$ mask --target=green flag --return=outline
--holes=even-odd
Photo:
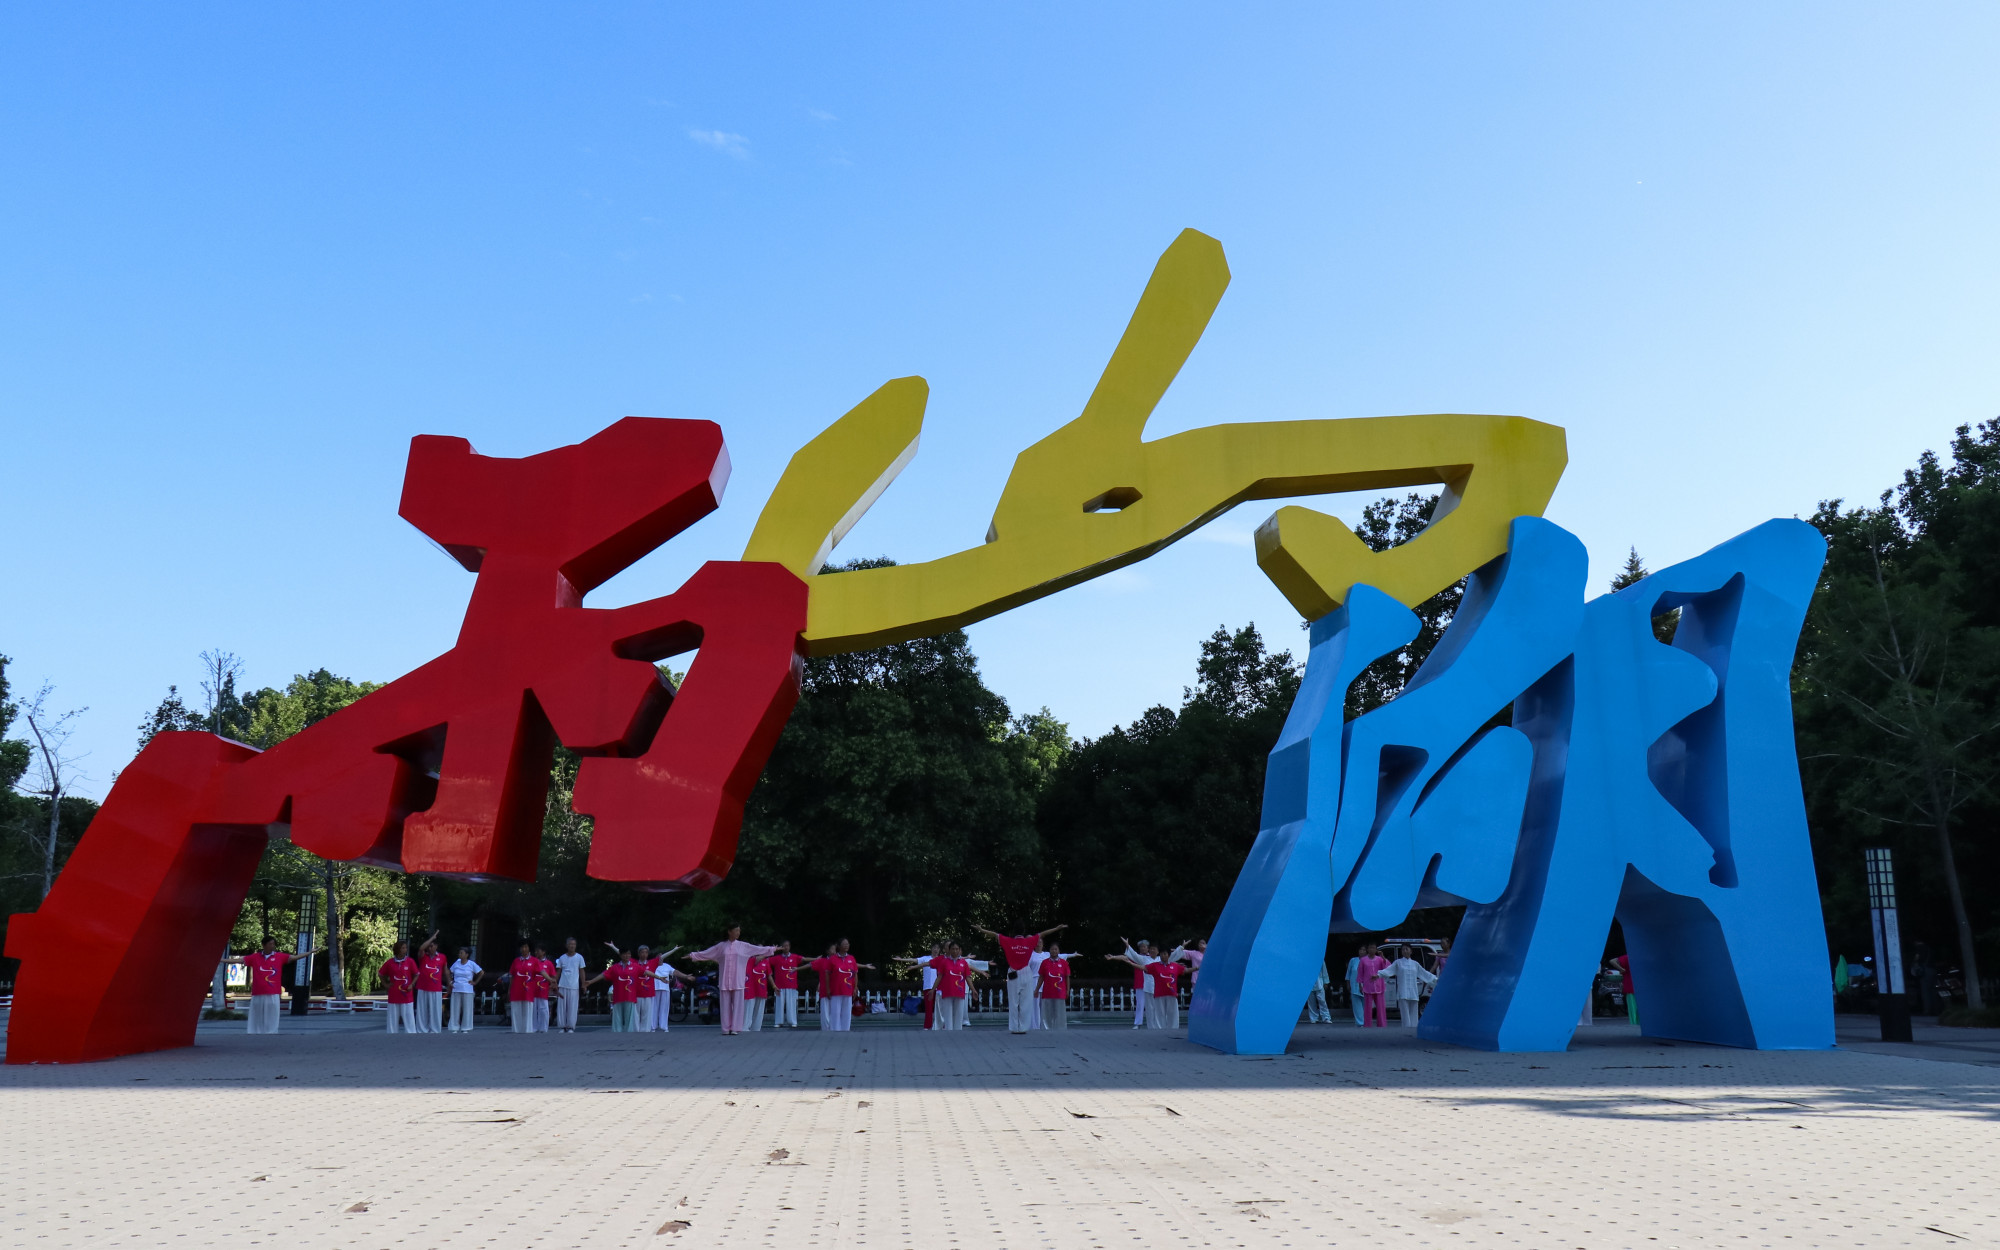
[[[1842,955],[1837,961],[1833,977],[1833,984],[1836,993],[1843,991],[1849,987],[1850,981],[1849,965]]]

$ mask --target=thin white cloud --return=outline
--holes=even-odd
[[[689,138],[701,145],[710,147],[740,160],[749,160],[748,140],[745,136],[718,130],[689,129],[687,133]]]
[[[815,108],[807,109],[807,115],[812,119],[824,122],[831,122],[839,120],[836,115],[824,110]]]

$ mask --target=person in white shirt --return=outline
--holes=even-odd
[[[1127,939],[1120,938],[1126,947],[1121,955],[1105,955],[1107,961],[1128,963],[1136,969],[1134,984],[1135,1016],[1134,1030],[1145,1028],[1151,998],[1149,980],[1143,970],[1157,959],[1157,948],[1150,942],[1142,939],[1135,945]]]
[[[1348,961],[1345,974],[1345,981],[1355,1025],[1359,1027],[1364,1025],[1364,999],[1360,984],[1360,975],[1359,966],[1361,957],[1367,954],[1368,948],[1364,945],[1357,948],[1356,954]]]
[[[581,973],[586,961],[577,948],[577,939],[571,937],[566,940],[564,953],[554,960],[559,976],[556,992],[556,1027],[563,1033],[575,1033],[579,1008],[581,989]]]
[[[944,943],[934,943],[929,954],[922,957],[894,956],[893,961],[913,963],[920,970],[923,1029],[930,1030],[933,1026],[936,1004],[936,990],[937,972],[932,966],[933,960],[944,957],[947,949]]]
[[[1424,989],[1435,984],[1437,978],[1413,958],[1413,950],[1409,945],[1398,946],[1397,958],[1379,974],[1390,987],[1398,1003],[1399,1017],[1406,1028],[1417,1028],[1420,1012],[1420,999]]]
[[[691,976],[673,967],[668,961],[669,957],[681,948],[676,946],[660,955],[651,975],[655,981],[657,1006],[653,1017],[656,1031],[669,1032],[672,996],[676,982],[688,982],[692,980]]]
[[[473,1032],[474,994],[477,986],[484,974],[483,968],[472,960],[469,948],[461,947],[448,970],[451,980],[451,1008],[449,1032]]]
[[[1318,969],[1315,983],[1306,1002],[1307,1023],[1331,1023],[1331,1014],[1327,999],[1327,992],[1330,986],[1330,979],[1323,960]]]

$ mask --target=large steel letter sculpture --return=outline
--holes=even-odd
[[[1613,915],[1622,922],[1636,975],[1648,988],[1642,1024],[1649,1035],[1769,1049],[1830,1047],[1832,1023],[1822,924],[1792,741],[1789,678],[1794,647],[1825,551],[1818,532],[1801,521],[1772,521],[1704,555],[1584,605],[1582,545],[1548,521],[1518,518],[1508,554],[1472,574],[1459,615],[1403,694],[1343,726],[1343,695],[1364,664],[1411,638],[1415,619],[1389,597],[1358,586],[1346,607],[1316,623],[1304,684],[1267,771],[1263,828],[1218,926],[1194,1003],[1191,1038],[1236,1054],[1283,1051],[1324,951],[1326,932],[1387,929],[1418,905],[1468,904],[1458,945],[1418,1030],[1422,1037],[1499,1050],[1563,1049],[1580,1016]],[[1672,645],[1656,641],[1654,616],[1680,609]],[[1512,725],[1482,728],[1511,704]]]
[[[1163,255],[1083,412],[1019,455],[982,543],[924,563],[822,575],[829,553],[915,455],[929,389],[920,377],[890,381],[794,455],[739,562],[708,562],[674,595],[615,610],[584,607],[588,592],[719,505],[729,463],[713,423],[627,418],[583,443],[518,460],[481,457],[461,438],[415,438],[400,512],[478,578],[455,648],[264,753],[205,733],[160,734],[122,775],[40,911],[13,918],[6,953],[21,960],[7,1061],[78,1061],[191,1043],[197,1002],[269,837],[286,835],[319,855],[471,880],[533,877],[552,750],[558,741],[584,755],[573,806],[595,819],[589,874],[646,888],[707,888],[729,871],[746,799],[797,697],[801,659],[924,636],[1006,610],[1146,557],[1244,501],[1435,483],[1445,491],[1432,524],[1413,542],[1376,554],[1330,515],[1282,507],[1257,533],[1258,563],[1315,628],[1305,688],[1272,761],[1264,832],[1224,920],[1197,1005],[1196,1036],[1231,1050],[1280,1047],[1290,1028],[1260,978],[1289,993],[1338,908],[1379,920],[1421,892],[1478,902],[1434,1019],[1474,1045],[1555,1039],[1533,987],[1570,977],[1566,946],[1602,917],[1602,879],[1620,881],[1619,914],[1664,933],[1709,923],[1704,956],[1736,958],[1740,936],[1810,919],[1720,893],[1796,871],[1756,823],[1790,817],[1765,790],[1739,792],[1745,772],[1785,773],[1788,743],[1748,742],[1784,711],[1761,686],[1786,617],[1764,601],[1775,564],[1718,583],[1709,565],[1645,584],[1685,613],[1681,657],[1731,691],[1726,701],[1684,665],[1635,677],[1574,638],[1631,624],[1575,603],[1581,563],[1573,541],[1538,518],[1566,464],[1562,430],[1518,417],[1446,415],[1214,425],[1146,442],[1143,427],[1204,331],[1230,277],[1219,243],[1188,230]],[[1341,698],[1361,665],[1410,638],[1412,605],[1478,568],[1460,620],[1409,693],[1353,727],[1339,725]],[[1716,849],[1717,876],[1695,884],[1667,819],[1608,843],[1577,834],[1603,805],[1629,798],[1633,750],[1652,760],[1658,797]],[[1605,761],[1586,785],[1549,785],[1547,762],[1590,717],[1603,718]],[[1525,689],[1519,704],[1557,718],[1480,731],[1494,709]],[[660,680],[653,661],[701,647],[677,692]],[[1523,892],[1597,901],[1522,909]],[[1659,717],[1621,711],[1620,698],[1653,699]],[[1749,1039],[1771,1045],[1758,1012],[1745,1005]],[[1341,790],[1353,762],[1381,785]],[[1675,1019],[1673,1003],[1655,992],[1648,1018]]]

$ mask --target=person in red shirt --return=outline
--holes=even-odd
[[[553,962],[548,959],[545,946],[537,943],[533,952],[537,970],[533,983],[534,999],[532,1004],[530,1032],[548,1033],[550,1015],[550,1001],[552,989],[557,979],[557,970]]]
[[[775,956],[753,957],[746,962],[746,977],[744,989],[745,1017],[745,1032],[761,1031],[770,991],[770,962]]]
[[[414,1008],[415,986],[419,973],[417,962],[408,956],[408,942],[399,941],[394,944],[391,958],[383,963],[377,971],[384,987],[388,1006],[387,1033],[403,1032],[412,1033],[417,1032]]]
[[[829,945],[824,956],[812,961],[810,965],[819,975],[818,1008],[820,1029],[828,1031],[851,1031],[854,999],[858,984],[858,968],[874,970],[874,965],[859,964],[848,952],[847,938]]]
[[[437,933],[433,933],[419,948],[417,954],[418,976],[415,987],[415,1011],[417,1031],[435,1034],[443,1032],[443,1004],[448,961],[436,944]]]
[[[1007,987],[1010,1033],[1025,1033],[1034,1026],[1036,987],[1032,964],[1041,962],[1032,958],[1042,947],[1044,939],[1064,929],[1067,925],[1059,925],[1036,934],[1010,937],[988,929],[978,929],[1000,945],[1007,967]]]
[[[510,1023],[513,1033],[522,1034],[531,1032],[536,983],[541,980],[540,962],[532,953],[531,943],[524,941],[519,944],[517,955],[511,963],[507,974]]]
[[[657,1023],[657,1011],[660,1003],[654,974],[665,956],[652,957],[650,945],[641,945],[636,948],[635,963],[640,974],[635,990],[636,1030],[642,1032],[655,1031]]]
[[[1071,968],[1057,941],[1051,939],[1047,944],[1047,957],[1040,962],[1037,989],[1042,1029],[1067,1029],[1067,1005]]]
[[[606,971],[586,982],[585,988],[605,980],[611,981],[611,999],[612,1032],[635,1032],[638,973],[631,951],[620,951],[618,959],[610,964]]]
[[[1156,958],[1144,968],[1152,984],[1146,1028],[1170,1030],[1179,1029],[1179,977],[1189,969],[1177,962]]]
[[[248,966],[251,977],[251,1000],[246,1029],[250,1033],[277,1033],[279,1029],[279,1005],[282,988],[282,973],[287,964],[296,958],[309,958],[321,952],[317,949],[297,955],[277,950],[274,937],[265,936],[260,950],[243,956],[231,957],[224,962]]]
[[[771,1006],[774,1028],[797,1028],[798,969],[807,963],[803,957],[793,952],[789,940],[778,942],[775,954],[768,957],[768,968],[773,992]]]
[[[990,966],[986,961],[965,958],[960,944],[950,943],[943,958],[933,959],[930,965],[937,973],[937,1006],[933,1028],[937,1031],[956,1031],[967,1027],[967,997],[972,977],[976,974],[984,974]]]

